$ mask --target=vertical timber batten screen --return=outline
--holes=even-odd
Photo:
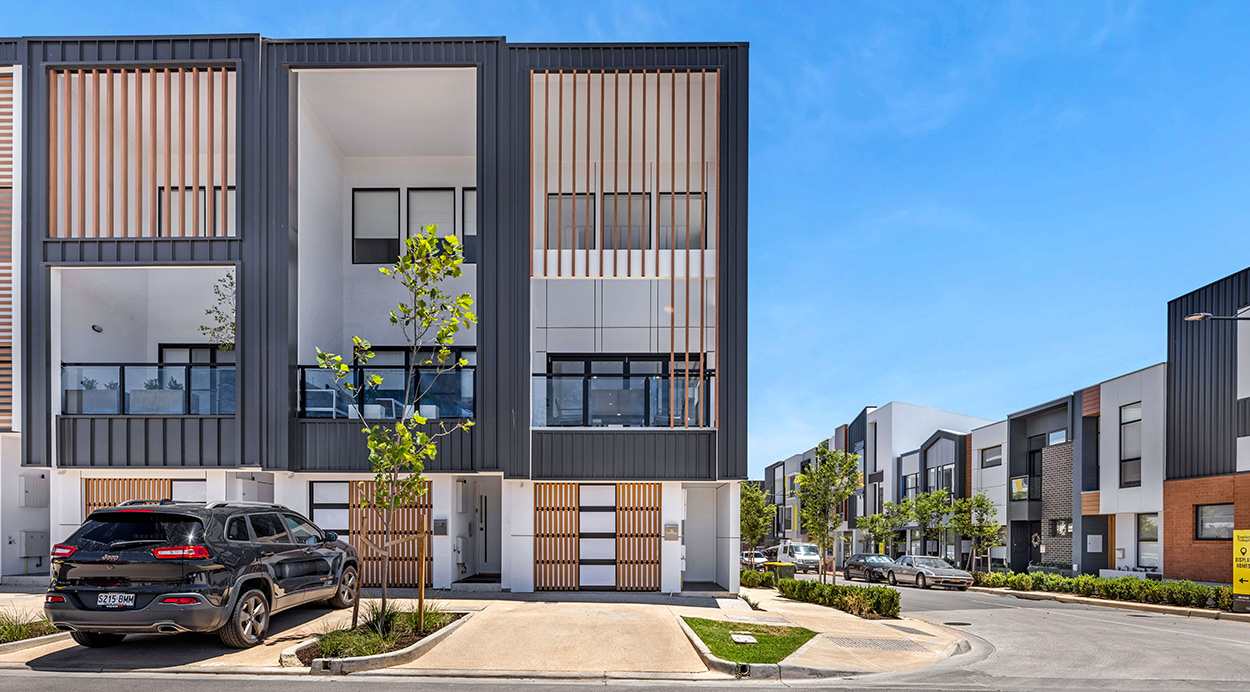
[[[661,483],[617,483],[616,488],[616,589],[626,591],[659,591],[661,579],[661,545],[662,537],[661,514]]]
[[[49,69],[48,157],[48,239],[140,238],[223,238],[236,236],[237,201],[235,192],[237,100],[235,71],[226,67]]]
[[[13,193],[16,163],[14,159],[14,79],[12,74],[0,74],[0,430],[8,430],[13,428],[13,387],[14,291],[13,220],[14,198]]]
[[[97,509],[113,507],[127,500],[153,500],[170,499],[172,495],[172,479],[166,478],[89,478],[83,480],[84,517]]]
[[[430,535],[431,482],[424,481],[425,491],[412,505],[395,509],[390,540],[401,542],[393,544],[390,568],[390,587],[415,588],[419,582],[419,535],[424,528],[426,535],[425,559],[426,563],[425,576],[426,587],[432,584],[432,539]],[[349,509],[349,542],[358,550],[361,566],[362,586],[377,587],[381,584],[383,556],[371,548],[361,538],[366,537],[379,547],[383,544],[385,531],[379,514],[365,505],[365,500],[374,494],[375,481],[350,482]]]
[[[535,516],[534,581],[535,590],[577,590],[580,584],[579,563],[579,548],[578,483],[534,483]]]

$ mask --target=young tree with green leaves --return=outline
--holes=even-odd
[[[881,512],[867,517],[858,517],[857,522],[857,528],[866,533],[874,547],[879,545],[883,546],[885,553],[892,553],[904,540],[902,533],[903,528],[909,523],[911,515],[910,501],[905,500],[901,503],[885,502]]]
[[[843,521],[840,511],[843,503],[853,495],[860,483],[859,456],[842,450],[831,450],[823,440],[815,450],[816,458],[805,473],[799,474],[797,495],[800,505],[799,511],[802,528],[809,540],[817,546],[820,557],[820,578],[823,584],[825,572],[825,556],[829,548],[834,545],[836,531]]]
[[[383,530],[381,544],[361,537],[370,547],[382,556],[381,611],[386,612],[393,548],[409,540],[419,540],[419,629],[423,629],[424,599],[424,548],[429,528],[423,526],[416,537],[392,539],[398,510],[413,505],[426,491],[422,473],[426,464],[436,458],[438,440],[472,427],[472,420],[451,423],[440,421],[433,425],[418,413],[420,400],[434,387],[439,378],[468,363],[450,359],[450,348],[457,333],[476,321],[469,293],[454,295],[443,290],[443,282],[462,275],[463,249],[455,235],[439,236],[434,224],[408,238],[394,266],[382,268],[381,273],[398,281],[406,296],[389,315],[389,323],[400,330],[409,352],[403,410],[398,419],[384,424],[366,419],[366,403],[369,393],[378,389],[384,378],[376,373],[357,380],[353,366],[365,366],[375,355],[370,342],[356,335],[352,338],[353,351],[349,359],[317,349],[318,366],[333,373],[335,386],[347,397],[354,416],[362,426],[374,478],[372,491],[366,494],[361,503],[375,513]],[[353,627],[357,625],[359,609],[359,586],[361,581],[358,577],[353,614]]]
[[[743,482],[740,486],[740,534],[742,539],[753,548],[757,548],[760,542],[772,525],[777,507],[769,503],[763,490],[753,483]]]
[[[992,500],[979,490],[973,497],[956,499],[953,506],[949,527],[972,541],[971,552],[972,568],[975,569],[978,557],[983,551],[988,562],[988,555],[991,548],[1003,545],[1003,530],[997,519],[997,510]]]
[[[222,351],[231,351],[235,349],[236,333],[236,284],[233,270],[229,270],[213,284],[214,304],[205,310],[205,315],[211,319],[212,324],[199,327],[200,332]]]
[[[911,516],[920,533],[928,540],[939,540],[943,531],[948,529],[948,516],[951,511],[951,505],[949,493],[944,487],[927,492],[918,493],[912,501]]]

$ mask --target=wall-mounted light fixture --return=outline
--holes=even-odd
[[[103,327],[99,325],[95,324],[91,325],[92,330],[97,333],[102,333],[103,331]]]

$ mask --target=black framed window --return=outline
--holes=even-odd
[[[457,233],[455,218],[455,188],[426,188],[407,188],[407,232],[409,237],[423,231],[428,225],[436,225],[438,236],[453,235]]]
[[[1066,428],[1050,432],[1046,436],[1046,445],[1049,446],[1062,444],[1068,442],[1067,432]]]
[[[1138,524],[1137,531],[1137,567],[1159,567],[1159,530],[1157,513],[1146,513],[1137,515]]]
[[[352,192],[352,212],[353,264],[393,264],[400,254],[400,188],[354,188]]]
[[[1142,428],[1142,411],[1141,402],[1120,406],[1120,488],[1141,486]]]
[[[658,195],[658,245],[661,250],[674,249],[706,249],[704,229],[704,213],[705,207],[702,193],[662,193]]]
[[[1029,500],[1030,484],[1030,476],[1016,476],[1011,479],[1010,495],[1010,499],[1014,501],[1025,500]]]
[[[954,496],[954,476],[955,468],[953,464],[948,464],[936,467],[930,467],[927,471],[927,490],[930,492],[940,489],[946,489],[949,495],[952,500]]]
[[[1000,466],[1002,463],[1002,445],[986,448],[981,450],[981,464],[982,468],[988,468]]]
[[[1050,535],[1053,537],[1071,537],[1073,532],[1073,520],[1070,518],[1063,518],[1061,519],[1053,519],[1050,523]]]
[[[546,244],[547,249],[595,249],[593,242],[595,233],[596,213],[594,196],[582,193],[576,194],[549,194],[547,205],[547,228],[548,238]]]
[[[650,249],[653,245],[651,235],[651,201],[650,196],[642,193],[613,193],[605,192],[603,196],[602,241],[602,247],[607,250]]]
[[[332,531],[346,537],[349,531],[350,483],[343,481],[310,481],[309,486],[309,496],[310,518],[315,525],[324,531]]]
[[[478,264],[480,247],[477,224],[477,188],[464,188],[461,193],[462,207],[463,231],[461,235],[461,240],[463,247],[465,264]]]
[[[161,343],[158,347],[159,358],[158,363],[188,363],[197,364],[236,363],[236,352],[232,349],[223,349],[217,344]]]
[[[919,476],[918,472],[913,474],[908,474],[904,476],[904,497],[909,499],[913,498],[918,494],[919,488]]]
[[[1048,438],[1055,433],[1048,435],[1039,435],[1028,438],[1026,456],[1028,477],[1024,487],[1027,492],[1027,499],[1034,500],[1041,500],[1043,465],[1043,450],[1047,445]]]
[[[1234,521],[1234,504],[1230,503],[1219,504],[1197,505],[1195,510],[1196,539],[1201,540],[1229,540],[1233,539]]]

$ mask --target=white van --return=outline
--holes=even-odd
[[[806,573],[819,570],[820,561],[818,547],[811,543],[801,543],[785,542],[777,546],[769,549],[765,552],[772,561],[795,564],[796,570]]]

